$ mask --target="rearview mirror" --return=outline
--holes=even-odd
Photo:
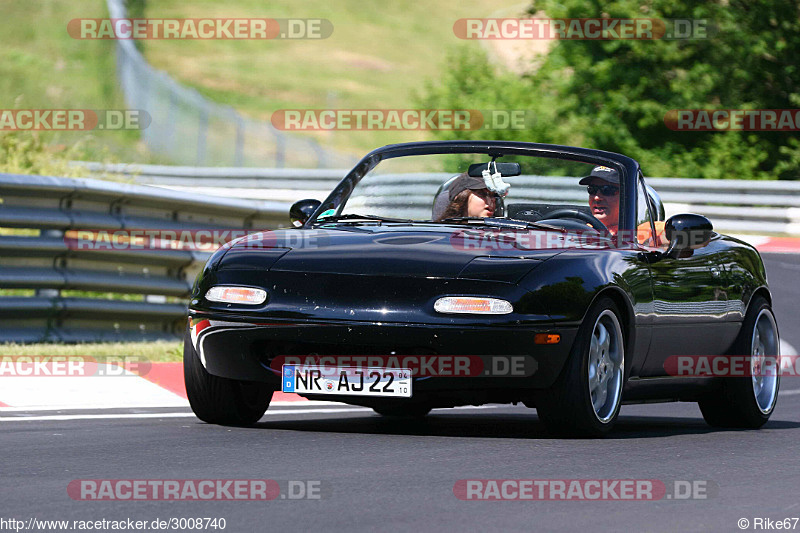
[[[296,202],[291,206],[289,214],[292,226],[301,228],[321,204],[321,201],[314,199],[305,199]]]
[[[665,224],[665,235],[669,242],[669,246],[665,254],[673,257],[682,251],[699,248],[706,245],[710,239],[713,233],[713,227],[710,221],[704,216],[695,214],[678,214],[668,219]]]
[[[491,164],[491,170],[494,171],[496,164],[496,169],[503,177],[514,176],[519,176],[521,173],[521,166],[519,163],[509,162],[500,162]],[[482,177],[482,172],[488,169],[489,165],[486,163],[479,163],[475,164],[471,164],[468,169],[468,175],[472,177]]]

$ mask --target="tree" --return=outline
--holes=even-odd
[[[427,107],[528,109],[532,118],[525,130],[496,131],[499,138],[580,145],[624,153],[639,159],[648,175],[715,178],[800,179],[800,145],[794,132],[693,132],[669,130],[664,121],[666,111],[681,109],[788,109],[800,107],[800,72],[795,62],[800,53],[800,5],[796,0],[718,1],[697,2],[665,0],[600,2],[595,0],[536,0],[528,13],[546,12],[550,18],[581,18],[596,17],[707,20],[709,37],[677,40],[561,40],[555,44],[540,67],[520,76],[508,73],[486,74],[498,71],[483,52],[463,51],[451,58],[453,65],[439,86],[430,86],[423,100]],[[447,132],[444,137],[465,137],[464,132]],[[487,132],[469,132],[468,137],[485,137]]]

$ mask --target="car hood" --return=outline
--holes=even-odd
[[[519,233],[497,228],[431,225],[384,225],[371,224],[358,226],[339,225],[332,228],[279,230],[254,234],[234,244],[222,260],[220,268],[237,268],[233,265],[244,264],[274,271],[351,274],[358,275],[473,279],[493,280],[514,283],[543,261],[563,251],[563,246],[558,246],[559,239],[564,240],[560,232],[552,232],[539,240],[550,245],[545,249],[532,249],[520,244]],[[534,234],[525,229],[525,234]]]

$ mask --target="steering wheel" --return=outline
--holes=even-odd
[[[575,209],[558,209],[545,214],[542,218],[547,219],[570,218],[577,219],[590,225],[594,229],[602,233],[608,231],[606,226],[599,220],[595,217],[591,215]]]

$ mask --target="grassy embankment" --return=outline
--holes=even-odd
[[[159,18],[208,17],[234,18],[251,17],[328,19],[334,27],[331,37],[320,40],[200,40],[194,41],[162,40],[145,42],[144,53],[151,63],[213,100],[231,105],[248,116],[268,121],[274,111],[281,109],[397,109],[417,107],[414,95],[424,90],[426,83],[437,79],[444,68],[448,52],[459,46],[483,46],[488,42],[460,40],[453,34],[453,24],[457,19],[494,16],[502,9],[503,16],[523,11],[525,6],[517,0],[472,0],[424,3],[408,1],[378,3],[344,0],[335,3],[313,0],[300,3],[290,0],[277,0],[266,4],[258,0],[242,0],[233,4],[202,0],[188,4],[179,0],[161,0],[146,3],[146,16]],[[384,144],[430,139],[430,134],[423,131],[328,131],[312,134],[320,143],[357,156]],[[491,76],[490,72],[475,72],[474,76]]]
[[[74,18],[99,18],[108,16],[105,3],[94,0],[11,0],[4,2],[0,19],[0,109],[124,109],[125,103],[116,81],[114,42],[107,40],[75,40],[67,34],[67,23]],[[87,132],[44,132],[33,134],[26,132],[1,134],[21,142],[40,142],[46,145],[45,158],[33,162],[0,160],[0,171],[23,173],[68,173],[59,162],[70,159],[153,162],[140,141],[138,131],[96,131]]]

